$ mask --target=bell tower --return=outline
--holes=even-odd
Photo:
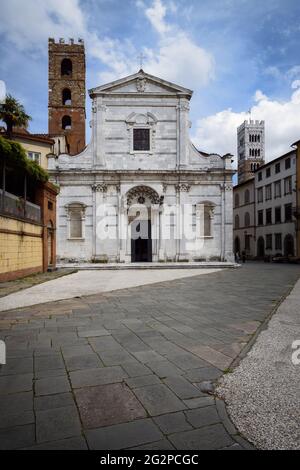
[[[49,62],[48,119],[48,131],[50,136],[65,136],[69,155],[75,155],[81,152],[85,147],[85,121],[86,117],[85,110],[85,74],[86,70],[84,41],[80,38],[77,43],[71,38],[67,44],[63,38],[56,42],[53,38],[49,38],[48,43]]]
[[[246,121],[237,128],[237,144],[238,166],[238,182],[239,184],[251,178],[256,170],[265,163],[265,121],[251,120],[250,121]]]

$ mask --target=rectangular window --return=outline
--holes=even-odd
[[[277,198],[281,197],[281,180],[274,182],[274,197]]]
[[[285,168],[286,170],[291,168],[291,159],[289,158],[288,157],[285,161]]]
[[[281,171],[280,167],[280,163],[277,163],[275,166],[275,172],[276,174],[280,173],[280,169]]]
[[[276,250],[280,250],[281,252],[282,248],[282,234],[280,233],[276,233],[275,236],[275,248]]]
[[[280,207],[276,207],[275,210],[275,223],[281,223],[281,207],[279,206]]]
[[[259,226],[263,225],[263,210],[259,210],[261,211],[258,211],[258,225],[261,225]]]
[[[292,192],[292,178],[290,177],[288,177],[284,179],[284,191],[285,195],[293,193]]]
[[[263,188],[258,188],[257,193],[257,195],[258,203],[262,203],[263,201]]]
[[[149,151],[150,149],[150,129],[145,129],[135,128],[137,129],[133,129],[133,150],[136,151]]]
[[[285,207],[285,222],[289,222],[292,221],[292,204],[286,204]]]
[[[266,210],[266,224],[270,225],[271,223],[272,225],[272,209],[270,208]]]
[[[34,161],[38,164],[40,164],[41,160],[41,153],[37,152],[28,151],[27,154],[28,154],[28,158],[33,161]]]
[[[262,172],[259,172],[258,175],[258,181],[261,181],[262,179]]]
[[[266,234],[266,249],[271,250],[272,250],[272,234],[268,234],[267,236]]]
[[[265,199],[267,200],[271,200],[272,198],[272,185],[270,184],[266,186],[265,189]]]
[[[271,168],[267,168],[266,171],[266,178],[270,177],[271,175]]]

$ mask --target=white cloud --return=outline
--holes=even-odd
[[[160,1],[162,0],[153,0],[153,3],[151,7],[145,9],[145,14],[154,28],[158,33],[163,34],[167,33],[170,29],[170,27],[165,21],[165,17],[167,9],[167,7]]]
[[[18,0],[1,1],[1,12],[0,33],[4,34],[9,41],[22,51],[29,50],[34,50],[45,51],[45,43],[48,37],[77,37],[83,35],[86,31],[86,20],[80,8],[78,0],[26,0],[26,2],[21,2]]]
[[[204,49],[195,44],[184,32],[179,32],[175,35],[167,36],[161,39],[159,51],[157,54],[152,50],[146,49],[145,51],[147,59],[144,69],[150,73],[188,87],[194,88],[207,85],[214,77],[215,63],[213,57]]]
[[[158,50],[146,48],[144,51],[147,58],[144,67],[145,71],[150,73],[191,88],[203,86],[210,82],[214,78],[215,70],[215,62],[213,56],[207,51],[194,42],[185,31],[181,30],[176,24],[169,24],[166,20],[166,15],[168,10],[172,13],[176,13],[176,9],[173,2],[164,3],[160,0],[153,0],[151,7],[147,7],[139,0],[137,5],[143,9],[145,15],[149,20],[155,31],[159,33]]]
[[[300,87],[300,80],[298,79],[296,80],[294,80],[291,85],[292,90],[293,89],[296,89]]]
[[[129,39],[121,41],[109,36],[101,36],[101,32],[92,31],[88,24],[88,13],[83,10],[79,0],[28,0],[24,2],[17,0],[10,0],[2,3],[1,8],[1,14],[0,31],[17,49],[34,54],[47,54],[47,41],[48,37],[60,38],[81,37],[85,38],[87,54],[92,57],[99,59],[107,69],[98,74],[98,79],[100,83],[117,79],[137,71],[138,67],[137,55],[140,51]],[[178,28],[176,24],[169,24],[166,20],[167,12],[175,15],[176,5],[171,1],[165,3],[161,0],[152,0],[151,6],[141,0],[137,0],[137,4],[158,35],[157,47],[143,50],[146,55],[144,66],[145,71],[188,87],[197,87],[207,84],[214,76],[214,59],[207,51],[197,45],[185,32]]]
[[[293,91],[289,100],[282,102],[270,99],[259,90],[255,94],[254,99],[256,103],[251,110],[251,119],[265,121],[266,137],[266,160],[269,161],[290,150],[290,145],[300,138],[300,88]],[[198,148],[210,152],[217,152],[223,154],[229,152],[236,155],[236,129],[244,120],[249,119],[249,114],[244,112],[238,113],[231,110],[233,109],[227,109],[215,114],[199,120],[197,123],[193,141]]]

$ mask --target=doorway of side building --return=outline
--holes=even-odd
[[[234,253],[236,254],[239,253],[240,255],[240,240],[238,236],[235,239],[235,244],[234,249],[235,249]]]
[[[257,241],[257,257],[261,259],[264,258],[265,254],[265,244],[264,239],[263,237],[259,237]]]
[[[294,256],[294,240],[292,235],[289,234],[285,236],[284,241],[284,254],[286,257],[290,256]]]
[[[152,249],[151,226],[151,220],[134,220],[131,224],[131,231],[134,236],[132,234],[131,241],[131,262],[152,262]]]

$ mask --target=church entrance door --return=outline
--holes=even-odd
[[[152,262],[152,250],[151,227],[151,220],[138,220],[132,222],[131,227],[132,232],[136,233],[136,234],[140,233],[141,234],[138,238],[137,236],[131,238],[131,262]],[[144,237],[146,233],[147,238]]]

